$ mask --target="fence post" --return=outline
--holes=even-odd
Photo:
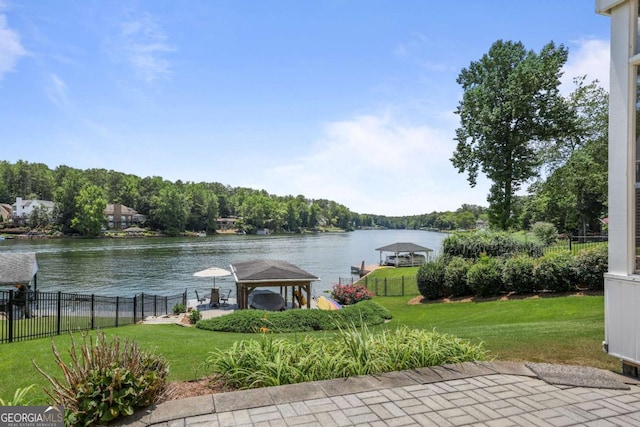
[[[136,324],[137,322],[136,316],[137,312],[137,295],[134,295],[133,300],[133,323]]]
[[[401,287],[402,291],[401,290],[402,294],[403,298],[405,295],[405,278],[403,274],[401,278],[402,280],[402,285]]]
[[[58,291],[57,296],[57,312],[56,331],[56,335],[60,335],[61,333],[61,291]]]
[[[387,279],[385,276],[384,281],[384,296],[387,296],[387,287],[388,281],[387,283]]]
[[[14,305],[13,301],[14,297],[14,292],[13,290],[9,290],[9,298],[8,307],[9,307],[8,314],[8,342],[12,342],[13,340],[13,335],[14,313]]]
[[[569,235],[569,251],[572,252],[572,237],[573,236]]]
[[[378,279],[376,276],[375,281],[375,293],[377,297],[379,295],[378,290]]]
[[[95,327],[95,296],[93,293],[91,296],[91,319],[90,328],[92,331]]]
[[[157,310],[157,297],[159,296],[155,295],[154,296],[154,316],[158,317]]]
[[[187,290],[185,289],[183,296],[183,302],[182,302],[186,309],[187,305]]]
[[[119,296],[116,296],[116,301],[115,320],[115,327],[118,327],[119,325]]]
[[[143,319],[145,318],[144,311],[145,307],[144,300],[144,294],[142,291],[140,300],[141,304],[141,317],[139,318]]]

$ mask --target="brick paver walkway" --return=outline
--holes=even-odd
[[[640,387],[634,382],[618,376],[619,384],[628,383],[627,389],[616,389],[566,386],[549,384],[539,379],[522,363],[491,363],[465,364],[391,373],[382,375],[333,380],[210,395],[165,403],[138,415],[137,420],[129,421],[129,425],[174,427],[191,426],[444,426],[640,426]]]

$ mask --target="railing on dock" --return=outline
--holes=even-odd
[[[141,293],[132,297],[117,297],[56,292],[30,292],[26,301],[17,298],[17,291],[0,291],[0,343],[19,341],[57,335],[73,331],[90,330],[134,324],[148,316],[158,316],[172,313],[175,304],[187,304],[187,293],[165,296],[161,296]]]

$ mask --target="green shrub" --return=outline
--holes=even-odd
[[[451,295],[456,296],[463,296],[470,295],[472,291],[468,284],[467,276],[468,271],[472,264],[469,260],[456,256],[451,259],[445,268],[444,277],[444,284],[445,288],[450,290]]]
[[[535,222],[531,227],[531,231],[540,241],[544,246],[549,246],[553,244],[557,241],[558,235],[558,231],[555,225],[551,223],[545,222]]]
[[[173,306],[172,311],[174,315],[177,315],[181,313],[185,313],[186,312],[186,308],[184,304],[177,304]]]
[[[203,366],[222,377],[227,384],[237,388],[254,388],[386,372],[468,361],[485,360],[486,354],[481,345],[476,345],[449,335],[444,335],[420,329],[399,328],[394,331],[388,329],[374,335],[365,325],[359,329],[352,323],[340,329],[339,336],[321,337],[306,335],[300,340],[293,341],[286,339],[275,338],[269,334],[264,334],[258,339],[238,341],[229,349],[212,351]]]
[[[446,265],[444,257],[440,257],[435,260],[423,264],[418,270],[416,278],[419,291],[425,298],[431,300],[449,296],[450,292],[445,288],[444,279],[445,269]]]
[[[576,256],[574,266],[574,273],[578,284],[585,285],[591,290],[604,290],[604,274],[608,269],[608,249],[607,245],[601,245],[596,247],[583,250]]]
[[[464,258],[476,260],[483,254],[495,257],[511,256],[522,253],[527,254],[533,257],[538,257],[542,255],[542,244],[531,241],[522,241],[517,239],[512,235],[504,233],[495,233],[482,230],[484,231],[457,233],[449,236],[443,240],[443,254],[450,257],[456,256],[460,256]]]
[[[318,330],[333,330],[350,322],[362,322],[368,325],[377,325],[392,317],[390,312],[379,304],[371,300],[367,300],[354,305],[345,306],[340,310],[312,310],[302,309],[288,310],[281,312],[272,312],[260,310],[240,310],[228,315],[202,320],[196,323],[196,327],[205,330],[242,333],[275,332],[279,333],[288,332],[304,332]]]
[[[487,256],[481,256],[477,263],[470,267],[467,277],[469,286],[476,295],[483,297],[495,296],[503,289],[502,272],[501,266],[502,262],[499,258]]]
[[[82,346],[78,349],[72,335],[69,353],[71,361],[68,365],[64,363],[54,343],[52,343],[56,364],[61,367],[64,377],[64,383],[46,373],[33,362],[36,368],[52,384],[52,389],[46,390],[47,395],[65,408],[65,425],[86,425],[105,424],[119,417],[132,415],[135,408],[148,406],[155,403],[165,389],[168,372],[168,364],[163,358],[141,350],[134,342],[125,341],[122,346],[118,336],[108,343],[103,332],[96,336],[95,342],[84,333]]]
[[[200,319],[201,321],[202,316],[201,312],[197,310],[192,310],[189,314],[189,323],[192,324],[196,324]]]
[[[369,300],[373,297],[373,293],[366,288],[365,286],[356,284],[344,285],[337,284],[333,286],[331,294],[332,298],[342,305],[352,305],[365,300]]]
[[[567,252],[551,252],[546,254],[538,260],[538,263],[534,273],[538,288],[550,291],[559,292],[569,291],[575,289],[575,278],[573,270],[574,260],[574,256]]]
[[[521,294],[534,292],[536,287],[536,281],[534,276],[534,272],[536,263],[535,259],[527,255],[519,255],[505,260],[503,264],[502,271],[504,286],[507,291],[513,291]]]

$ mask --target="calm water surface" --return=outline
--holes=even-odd
[[[36,252],[39,266],[38,277],[38,289],[44,291],[56,291],[128,296],[142,292],[162,295],[180,293],[187,289],[189,298],[195,298],[194,290],[205,290],[211,287],[214,279],[193,277],[194,272],[213,266],[229,269],[230,263],[255,259],[274,259],[287,261],[321,278],[313,286],[314,295],[330,288],[341,278],[350,278],[350,266],[359,266],[363,260],[366,265],[379,264],[380,255],[375,248],[398,242],[410,242],[431,248],[437,253],[446,234],[434,232],[399,230],[373,230],[339,233],[257,236],[217,235],[200,238],[73,239],[31,240],[6,240],[0,242],[0,255],[6,251],[23,251]],[[236,289],[231,276],[216,278],[216,286]]]

